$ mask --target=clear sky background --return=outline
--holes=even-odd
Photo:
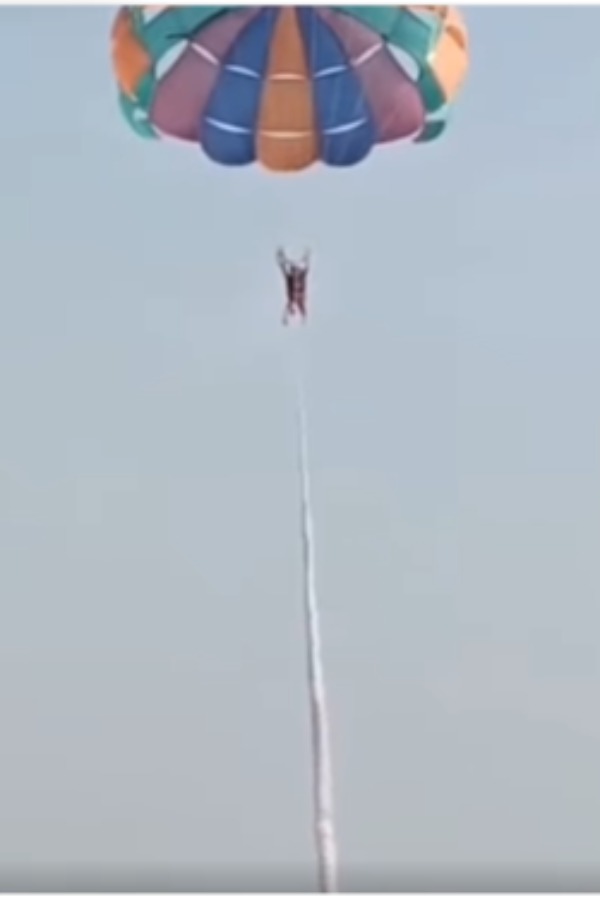
[[[280,328],[282,291],[272,254],[278,243],[315,250],[308,383],[320,591],[333,716],[341,863],[345,887],[600,885],[600,554],[600,246],[600,9],[468,9],[473,71],[446,139],[430,147],[387,147],[351,173],[319,170],[293,180],[217,168],[192,148],[137,140],[120,117],[109,67],[109,31],[113,9],[1,9],[0,328],[0,885],[153,886],[288,888],[314,886],[310,817],[309,742],[304,678],[290,334]]]

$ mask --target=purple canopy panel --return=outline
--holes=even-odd
[[[186,51],[159,83],[151,110],[151,120],[162,132],[183,140],[198,142],[198,125],[219,76],[222,62],[231,47],[246,27],[258,13],[257,8],[231,11],[221,16],[213,23],[199,29]]]
[[[344,48],[361,83],[379,133],[379,142],[388,142],[412,136],[421,131],[425,120],[425,111],[419,90],[394,58],[384,41],[378,34],[350,16],[327,7],[320,7],[317,13],[331,28]]]

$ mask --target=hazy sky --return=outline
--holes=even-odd
[[[301,608],[290,335],[280,328],[282,293],[272,254],[279,241],[315,250],[308,386],[320,588],[333,717],[342,879],[347,888],[399,888],[423,883],[536,886],[600,882],[600,555],[600,301],[600,70],[598,9],[468,9],[473,71],[446,139],[433,146],[385,148],[352,172],[317,170],[295,180],[213,166],[192,148],[139,141],[120,118],[108,63],[111,9],[1,9],[0,14],[2,324],[0,328],[0,705],[0,887],[36,871],[46,886],[79,876],[78,885],[152,886],[157,871],[168,885],[290,888],[314,885]]]

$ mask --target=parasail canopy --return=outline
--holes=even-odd
[[[298,172],[318,161],[330,166],[352,166],[364,160],[375,145],[397,141],[430,142],[445,130],[448,112],[464,81],[468,66],[468,36],[461,14],[450,6],[351,6],[305,7],[142,6],[120,8],[112,29],[112,57],[122,110],[131,127],[143,138],[169,137],[198,144],[210,159],[222,165],[241,166],[257,162],[274,172]]]

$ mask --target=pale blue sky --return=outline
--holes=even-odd
[[[600,178],[600,9],[468,9],[473,69],[447,138],[435,146],[386,148],[353,172],[317,171],[294,180],[215,167],[193,149],[140,142],[120,119],[109,69],[108,38],[112,9],[1,9],[0,14],[2,324],[0,328],[1,491],[0,564],[0,888],[30,872],[93,883],[148,887],[156,871],[176,885],[310,887],[313,883],[307,724],[305,705],[289,335],[280,329],[281,289],[271,256],[278,242],[315,250],[308,385],[321,599],[333,715],[341,861],[345,887],[399,888],[423,883],[536,886],[600,882],[600,653],[600,305],[598,301]]]

